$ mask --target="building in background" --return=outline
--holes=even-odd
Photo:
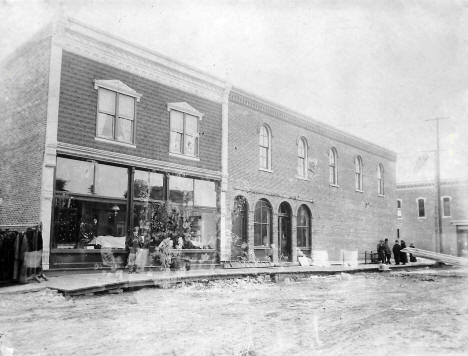
[[[435,187],[433,182],[397,183],[397,199],[396,203],[397,213],[397,237],[405,241],[408,245],[413,242],[417,248],[439,252],[442,245],[442,253],[466,257],[468,256],[468,180],[442,180],[440,187],[440,200],[442,227],[442,244],[438,241],[437,236],[438,225]]]

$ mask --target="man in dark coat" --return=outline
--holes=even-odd
[[[408,261],[407,253],[405,252],[400,251],[400,261],[404,266]],[[402,239],[401,243],[401,247],[400,250],[406,248],[405,240],[404,242]]]
[[[383,264],[385,264],[385,248],[384,241],[382,240],[380,240],[378,245],[377,246],[377,250],[380,262]]]
[[[390,260],[391,258],[391,250],[388,244],[388,238],[385,238],[384,244],[385,252],[385,263],[387,264],[391,264]]]
[[[398,240],[395,240],[395,243],[392,248],[395,262],[396,265],[399,265],[400,263],[400,257],[401,251],[400,253],[401,248],[399,244]]]

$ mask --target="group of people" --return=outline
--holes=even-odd
[[[390,259],[393,251],[394,260],[396,265],[402,264],[405,265],[408,261],[408,257],[407,253],[401,250],[406,249],[406,243],[402,239],[400,243],[397,239],[391,250],[387,238],[384,240],[380,240],[377,246],[377,250],[380,262],[383,264],[391,264]],[[410,262],[415,262],[417,261],[416,257],[410,254]],[[414,244],[410,244],[410,247],[414,248]]]

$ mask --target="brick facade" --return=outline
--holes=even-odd
[[[437,215],[435,201],[435,188],[434,184],[430,182],[426,183],[409,183],[397,185],[397,199],[401,199],[401,217],[397,218],[397,226],[400,236],[407,244],[414,243],[415,247],[432,251],[439,251],[440,244],[436,237],[437,221]],[[450,216],[444,217],[443,208],[442,206],[442,237],[443,245],[442,252],[458,256],[459,252],[457,231],[465,231],[468,221],[468,181],[442,181],[440,191],[441,201],[443,197],[450,197]],[[422,197],[425,201],[425,216],[419,218],[417,200]]]
[[[146,158],[171,162],[219,171],[221,170],[221,104],[210,101],[185,92],[133,74],[123,70],[65,51],[62,57],[61,85],[59,111],[58,134],[58,141],[76,145],[111,151]],[[121,81],[142,95],[141,100],[137,103],[136,116],[136,148],[129,148],[109,143],[96,141],[97,91],[94,87],[94,79],[109,79]],[[200,123],[200,161],[193,161],[169,156],[169,113],[167,109],[167,104],[172,102],[186,102],[204,114],[203,118]]]
[[[318,250],[327,250],[330,258],[335,260],[339,258],[341,249],[364,251],[374,249],[379,239],[387,237],[391,239],[395,234],[394,220],[395,158],[393,154],[378,147],[343,134],[329,129],[326,125],[312,124],[278,109],[273,109],[274,105],[244,94],[238,94],[233,89],[229,105],[229,170],[228,227],[231,228],[230,216],[236,196],[241,195],[248,199],[249,211],[248,227],[249,245],[253,248],[253,221],[255,205],[259,199],[266,199],[271,203],[273,212],[273,234],[276,240],[278,232],[278,223],[277,214],[281,202],[288,202],[292,209],[293,239],[292,243],[294,247],[296,217],[299,206],[304,203],[312,212],[312,248]],[[272,149],[271,172],[259,170],[259,130],[264,123],[271,129]],[[304,137],[308,142],[309,175],[307,180],[296,177],[297,153],[297,145],[299,137]],[[338,154],[338,187],[329,186],[328,152],[331,147],[335,147]],[[363,159],[363,192],[355,191],[354,159],[359,154]],[[385,196],[377,196],[377,167],[380,162],[384,165]]]
[[[327,250],[332,260],[338,260],[341,249],[362,251],[375,249],[378,239],[395,236],[395,155],[391,152],[237,89],[229,90],[225,83],[211,76],[73,21],[57,27],[50,39],[28,44],[15,58],[4,64],[2,114],[5,130],[1,130],[1,187],[0,224],[42,223],[50,227],[54,185],[54,173],[57,155],[74,156],[104,162],[192,176],[217,181],[218,220],[221,260],[229,260],[231,252],[230,238],[223,235],[231,229],[231,215],[235,198],[242,195],[248,202],[248,244],[253,251],[254,209],[259,199],[266,199],[272,206],[273,235],[278,246],[278,213],[281,203],[286,202],[291,209],[291,261],[296,262],[296,220],[299,207],[305,205],[311,213],[311,248],[317,250]],[[136,105],[136,124],[135,147],[96,140],[97,93],[94,80],[117,80],[141,94],[141,99]],[[204,115],[200,127],[199,160],[178,158],[169,154],[169,116],[167,104],[173,102],[186,102]],[[272,171],[259,171],[258,135],[261,125],[268,125],[272,135]],[[306,180],[296,177],[297,146],[300,136],[307,140],[309,174]],[[332,146],[337,150],[338,186],[329,186],[328,151]],[[359,154],[363,159],[363,192],[355,190],[354,159]],[[384,168],[385,195],[377,195],[377,168],[380,163]],[[48,228],[44,230],[45,251],[42,258],[48,268],[50,235]]]
[[[48,82],[50,51],[50,37],[36,39],[21,47],[2,63],[0,73],[0,118],[1,123],[0,136],[0,196],[3,200],[0,206],[0,225],[32,225],[40,223],[40,211],[41,181],[42,167],[44,158],[48,92]]]

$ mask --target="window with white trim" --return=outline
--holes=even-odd
[[[337,162],[337,152],[336,150],[333,146],[329,151],[329,181],[330,185],[338,185],[338,181]]]
[[[425,199],[423,198],[419,198],[417,199],[418,217],[420,218],[424,218],[425,216]]]
[[[136,102],[140,100],[141,95],[121,82],[116,80],[95,80],[95,87],[98,91],[98,102],[96,126],[96,137],[112,141],[133,145],[135,141]]]
[[[168,110],[170,114],[170,153],[195,158],[199,158],[199,123],[203,115],[186,103],[172,103],[168,105]]]
[[[259,168],[266,170],[271,170],[271,133],[269,129],[266,125],[262,125],[260,129],[259,136]]]
[[[402,201],[401,199],[397,199],[397,217],[400,218],[402,217]]]
[[[445,196],[441,198],[442,202],[442,211],[443,217],[451,217],[451,197],[447,196]]]
[[[384,169],[383,164],[379,163],[378,167],[377,168],[377,172],[378,190],[378,195],[384,195]]]
[[[363,182],[362,169],[363,163],[362,165],[362,160],[361,156],[356,156],[355,159],[354,163],[355,165],[355,190],[361,192],[363,191]]]
[[[307,162],[307,149],[308,147],[307,142],[305,138],[301,137],[298,141],[298,154],[297,169],[297,173],[298,177],[305,178],[307,178],[307,173],[308,169]]]

